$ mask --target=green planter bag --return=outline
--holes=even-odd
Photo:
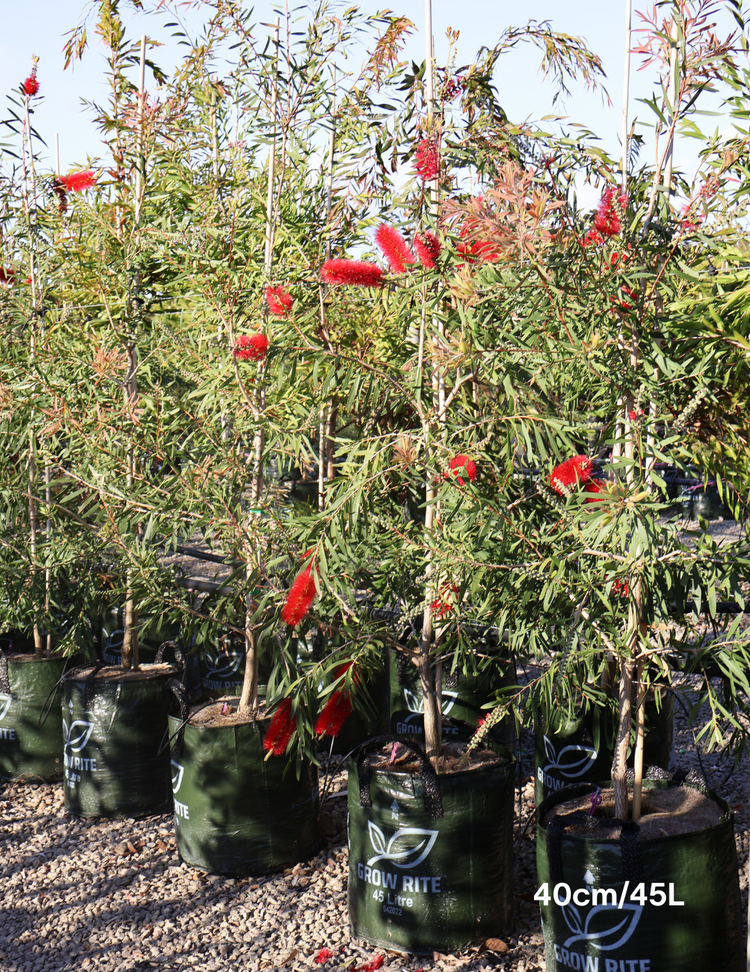
[[[71,660],[63,657],[36,658],[28,655],[8,657],[0,650],[0,776],[11,779],[39,779],[49,781],[60,779],[63,771],[63,736],[61,722],[61,700],[57,685],[65,670],[71,667]]]
[[[167,713],[168,697],[165,693],[165,682],[177,672],[175,665],[143,665],[141,671],[125,673],[118,669],[96,667],[82,670],[65,678],[63,689],[62,722],[65,744],[64,767],[64,796],[66,809],[77,817],[141,817],[168,812],[172,807],[170,755],[163,747],[167,737]]]
[[[642,839],[637,823],[625,823],[620,838],[607,841],[595,827],[587,809],[559,815],[546,822],[546,815],[557,803],[596,791],[592,785],[569,788],[548,798],[538,809],[537,864],[539,890],[536,895],[541,905],[547,972],[624,972],[695,972],[699,970],[741,972],[745,970],[737,859],[731,813],[725,803],[704,790],[722,810],[719,822],[695,831]],[[648,781],[651,787],[673,787],[666,781]],[[610,818],[603,826],[620,825]],[[649,792],[644,785],[644,803]]]
[[[195,867],[215,873],[236,876],[264,874],[284,869],[315,854],[320,846],[318,775],[316,767],[306,759],[302,761],[299,778],[285,757],[264,758],[263,740],[271,718],[231,725],[194,725],[188,720],[186,699],[180,683],[173,680],[170,685],[180,701],[181,717],[170,716],[169,724],[172,753],[172,778],[177,846],[182,860]]]
[[[365,746],[348,765],[348,833],[349,855],[348,908],[352,936],[376,945],[413,952],[430,951],[452,952],[483,939],[506,934],[511,929],[513,900],[513,821],[514,765],[509,758],[467,771],[437,776],[420,747],[400,741],[419,756],[421,774],[372,768]],[[392,735],[373,738],[367,746],[397,741]]]
[[[610,779],[616,729],[615,716],[607,710],[593,708],[569,720],[554,714],[546,719],[538,709],[534,714],[535,730],[535,797],[537,806],[551,794],[571,785],[605,782]],[[656,766],[668,770],[672,750],[673,730],[673,699],[670,693],[663,693],[659,708],[653,698],[647,699],[645,714],[644,766]],[[632,765],[633,753],[632,748],[628,759]]]
[[[446,663],[443,669],[442,708],[443,716],[443,741],[464,741],[470,738],[476,730],[478,721],[488,713],[482,706],[493,701],[497,690],[516,684],[515,669],[513,661],[496,654],[479,672],[465,674],[460,672],[450,673]],[[391,648],[389,655],[390,715],[390,729],[392,733],[422,743],[424,738],[424,706],[418,670],[403,652]],[[514,720],[507,717],[490,730],[488,741],[499,745],[513,747],[516,737]]]

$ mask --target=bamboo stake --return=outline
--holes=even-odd
[[[442,716],[441,705],[442,673],[439,666],[433,666],[432,655],[434,628],[432,605],[432,593],[436,586],[436,575],[432,542],[437,516],[436,502],[437,498],[433,475],[428,462],[426,490],[425,530],[426,548],[425,593],[418,667],[424,704],[425,750],[434,766],[440,753],[442,738]],[[428,132],[432,129],[434,105],[434,56],[431,0],[425,0],[426,62],[425,80],[428,122]],[[444,389],[441,397],[442,377],[434,367],[432,377],[433,407],[439,416],[443,415],[441,399],[444,403]],[[430,187],[430,210],[433,217],[437,215],[437,179],[432,179]],[[420,376],[425,337],[426,311],[423,307],[420,335]],[[428,448],[430,433],[429,421],[422,426],[425,443],[425,456],[429,455]]]
[[[136,232],[140,227],[142,204],[145,187],[145,150],[143,124],[144,120],[145,88],[145,58],[146,38],[144,34],[141,39],[137,127],[137,141],[138,155],[136,167],[134,218]],[[126,575],[126,594],[123,623],[123,640],[121,652],[121,663],[123,670],[139,671],[138,616],[132,586],[132,569],[128,568]],[[137,374],[138,370],[138,350],[135,341],[128,345],[128,371],[124,388],[126,409],[134,423],[138,400]],[[126,482],[127,492],[131,496],[135,481],[135,454],[131,438],[128,445]],[[140,280],[136,273],[132,297],[136,298]]]
[[[264,264],[266,280],[270,277],[273,261],[274,225],[274,189],[277,115],[278,59],[280,21],[277,17],[274,31],[276,53],[272,88],[271,111],[272,134],[269,160],[266,217]],[[256,628],[253,622],[254,608],[249,590],[245,599],[245,670],[238,710],[243,715],[254,714],[258,706],[258,683],[259,659]],[[261,422],[265,409],[265,390],[263,384],[263,363],[259,361],[254,410],[255,428],[253,448],[253,459],[254,465],[251,498],[252,505],[248,518],[249,533],[256,519],[260,514],[260,506],[263,482],[263,459],[265,444],[264,430]],[[253,576],[252,553],[250,537],[247,542],[246,579],[249,584]]]
[[[621,135],[622,147],[622,171],[621,191],[623,195],[627,192],[628,178],[628,146],[629,142],[628,135],[628,117],[631,56],[630,48],[631,44],[632,0],[626,0],[625,43],[622,119],[622,131]]]

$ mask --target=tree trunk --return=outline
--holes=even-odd
[[[623,658],[620,663],[620,674],[618,698],[619,702],[619,720],[612,767],[612,775],[615,803],[615,816],[620,819],[628,820],[627,761],[627,757],[632,719],[632,705],[631,701],[634,664],[633,658]]]

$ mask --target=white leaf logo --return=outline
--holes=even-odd
[[[420,828],[404,828],[396,831],[391,837],[386,846],[386,838],[384,833],[377,825],[370,821],[368,827],[371,844],[376,853],[367,861],[368,867],[381,860],[391,861],[396,867],[404,869],[416,867],[427,857],[435,843],[439,832]]]
[[[572,904],[562,908],[563,916],[570,929],[574,934],[563,944],[567,947],[578,941],[586,941],[599,951],[609,951],[620,947],[628,941],[634,932],[644,907],[631,903],[623,903],[622,909],[615,905],[597,905],[588,912],[584,924],[577,908]]]
[[[121,650],[124,639],[124,629],[117,629],[107,636],[105,643],[105,650],[115,653]]]
[[[4,719],[8,711],[10,704],[12,700],[11,696],[2,694],[0,696],[0,722]]]
[[[73,721],[69,728],[65,719],[63,717],[63,730],[65,747],[70,749],[73,752],[81,752],[84,748],[89,740],[93,729],[93,723],[86,721]]]
[[[405,688],[404,695],[408,711],[415,714],[423,714],[424,710],[424,698]],[[458,692],[443,691],[442,696],[442,712],[445,716],[449,714],[458,698]]]
[[[553,742],[545,734],[544,739],[544,747],[549,762],[544,768],[545,772],[556,770],[563,778],[572,779],[582,776],[592,767],[598,756],[598,752],[593,746],[579,745],[571,745],[563,746],[556,754]]]
[[[243,659],[242,655],[235,651],[230,651],[229,653],[219,652],[215,654],[208,652],[204,653],[204,661],[206,666],[207,676],[214,676],[222,678],[226,678],[238,672]]]
[[[172,784],[173,794],[176,794],[180,789],[184,773],[184,767],[172,759],[171,764],[174,771],[172,775]]]

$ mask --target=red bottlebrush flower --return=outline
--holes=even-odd
[[[577,455],[566,460],[555,468],[550,475],[549,482],[552,488],[560,495],[564,495],[573,487],[580,483],[585,483],[590,479],[592,471],[592,461],[587,455]]]
[[[344,723],[351,713],[352,705],[350,697],[344,693],[344,689],[338,689],[332,693],[317,719],[314,730],[316,735],[336,737],[339,733]],[[335,675],[336,679],[341,678],[351,667],[353,663],[349,661],[339,666]],[[359,685],[359,676],[355,672],[352,677],[352,683],[354,687]]]
[[[291,309],[293,304],[293,298],[280,286],[270,286],[265,288],[265,299],[271,314],[281,317],[285,316]]]
[[[78,193],[94,187],[96,182],[93,172],[88,170],[73,173],[60,177],[59,182],[66,192]]]
[[[296,727],[296,722],[291,712],[291,699],[285,698],[274,714],[263,741],[263,749],[277,756],[284,755]]]
[[[359,261],[344,259],[332,259],[323,264],[320,273],[323,281],[333,286],[353,285],[358,286],[381,287],[383,283],[383,271],[378,265],[363,261]]]
[[[627,206],[628,197],[624,194],[617,196],[615,189],[610,187],[604,193],[598,205],[594,220],[594,228],[603,236],[610,237],[619,234],[621,228],[620,217],[623,209]]]
[[[386,224],[381,224],[375,232],[375,241],[385,256],[392,272],[400,274],[405,272],[405,265],[415,263],[415,258],[402,236],[392,227]]]
[[[439,155],[436,143],[433,138],[423,138],[416,144],[414,156],[414,166],[419,176],[423,182],[430,181],[437,177],[439,172]]]
[[[427,269],[433,269],[441,252],[441,245],[436,235],[430,232],[426,232],[415,236],[413,243],[414,249],[423,267]]]
[[[629,584],[627,580],[622,583],[619,579],[615,579],[612,585],[612,592],[620,592],[620,598],[629,596]]]
[[[327,948],[324,947],[317,952],[313,957],[313,961],[318,964],[322,964],[334,957],[334,953]]]
[[[450,594],[458,594],[459,590],[458,585],[446,585],[441,587],[438,597],[431,603],[431,610],[437,617],[441,618],[452,611],[455,606]]]
[[[449,461],[449,469],[453,472],[458,483],[462,486],[464,485],[463,478],[458,474],[458,470],[464,471],[469,481],[474,483],[477,473],[477,467],[475,462],[463,454],[459,454]]]
[[[603,242],[603,238],[597,230],[591,228],[585,235],[582,242],[583,246],[586,247],[592,245],[598,245]]]
[[[262,361],[266,354],[269,346],[269,338],[264,334],[259,333],[252,335],[244,335],[240,336],[233,350],[233,355],[237,360],[254,361]]]
[[[23,81],[22,86],[24,92],[27,96],[32,97],[38,93],[39,89],[39,83],[36,77],[35,68],[31,74]]]
[[[0,265],[0,284],[9,285],[15,282],[16,274],[12,268],[4,268]]]
[[[352,705],[350,698],[344,695],[341,690],[336,690],[330,697],[317,719],[314,730],[316,735],[336,737],[339,733],[344,723],[351,713]]]
[[[282,620],[289,625],[294,626],[300,623],[308,613],[316,595],[315,577],[313,572],[315,568],[311,565],[297,575],[288,593],[287,598],[281,613]]]

